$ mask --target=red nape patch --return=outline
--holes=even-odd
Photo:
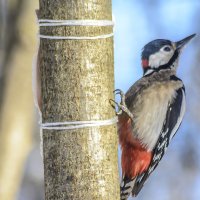
[[[135,176],[139,175],[147,169],[151,161],[152,157],[152,152],[148,152],[141,144],[139,140],[133,137],[132,130],[131,119],[123,115],[119,117],[119,130],[118,128],[119,134],[119,139],[122,151],[122,159],[121,157],[122,171],[123,175],[125,175],[130,178],[134,178]]]
[[[142,59],[142,64],[143,68],[145,68],[149,66],[149,63],[147,59]]]

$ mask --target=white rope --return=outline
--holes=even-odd
[[[60,20],[44,19],[40,19],[38,20],[40,28],[41,27],[45,27],[62,26],[114,26],[114,22],[110,20]],[[43,39],[60,40],[88,40],[103,39],[112,37],[114,35],[113,31],[112,33],[100,35],[94,36],[63,36],[47,35],[39,34],[39,37]]]
[[[40,123],[41,129],[56,130],[68,130],[84,128],[92,127],[103,126],[111,125],[117,123],[118,120],[117,117],[112,118],[107,120],[100,120],[82,121],[73,121],[69,122],[69,121],[63,122],[59,122],[45,123]]]
[[[69,40],[88,40],[103,39],[108,38],[113,36],[114,35],[112,32],[111,34],[107,34],[95,36],[57,36],[41,35],[40,33],[39,37],[45,39],[51,39],[56,40],[56,39],[60,40],[64,39]]]
[[[43,19],[39,19],[38,22],[40,27],[45,26],[114,26],[114,22],[110,20],[59,20]]]

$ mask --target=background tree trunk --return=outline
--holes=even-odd
[[[15,199],[20,185],[25,163],[27,156],[30,151],[32,146],[33,114],[33,103],[31,77],[33,56],[35,52],[34,46],[36,42],[36,29],[35,16],[33,10],[38,4],[36,1],[10,1],[5,5],[9,6],[4,8],[4,12],[7,13],[9,26],[7,24],[6,35],[8,37],[1,39],[5,41],[4,48],[1,49],[1,53],[5,51],[6,55],[2,54],[0,63],[1,67],[2,76],[0,76],[0,96],[1,94],[0,103],[0,171],[0,200],[11,200]],[[12,19],[15,22],[9,23]],[[21,9],[22,6],[25,9]],[[12,12],[8,11],[12,10]]]
[[[72,121],[93,120],[100,120],[112,118],[115,114],[109,103],[109,98],[114,98],[112,92],[114,88],[113,51],[113,38],[90,40],[51,40],[41,39],[40,48],[40,65],[42,85],[42,122]],[[56,200],[67,199],[94,199],[115,200],[119,199],[119,185],[117,159],[117,137],[116,128],[113,124],[109,126],[97,127],[65,131],[43,130],[43,146],[45,178],[45,193],[46,199]],[[111,4],[111,0],[80,0],[68,1],[64,0],[52,1],[40,0],[40,6],[39,15],[40,19],[83,19],[112,20]],[[41,28],[41,33],[46,35],[91,36],[112,33],[112,27],[49,27],[47,28]]]

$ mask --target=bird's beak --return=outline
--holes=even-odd
[[[181,49],[186,45],[184,44],[187,44],[192,38],[196,36],[196,34],[193,34],[177,42],[175,42],[176,49],[180,50]]]

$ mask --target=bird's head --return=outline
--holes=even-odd
[[[173,42],[169,40],[161,39],[154,40],[145,45],[142,52],[142,65],[144,73],[144,75],[150,74],[150,73],[164,69],[169,69],[176,70],[178,63],[179,56],[183,47],[197,34],[193,34],[177,42]]]

